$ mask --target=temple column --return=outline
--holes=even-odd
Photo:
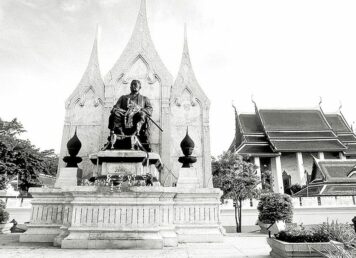
[[[262,181],[261,170],[260,162],[260,158],[258,157],[254,157],[254,163],[258,168],[256,169],[256,173],[260,181]],[[257,186],[257,188],[261,189],[262,187],[262,183],[259,183]]]
[[[304,176],[305,178],[305,170],[303,162],[303,157],[301,152],[297,152],[296,155],[297,160],[298,174],[298,181],[297,183],[301,185],[304,185],[305,180]]]
[[[273,191],[276,193],[282,193],[283,195],[284,191],[283,180],[282,175],[281,160],[280,156],[278,156],[271,159],[271,165],[273,181]]]
[[[325,159],[324,154],[323,152],[318,152],[318,159],[320,160],[324,160]]]
[[[346,160],[346,157],[343,152],[339,152],[339,159],[344,160]]]

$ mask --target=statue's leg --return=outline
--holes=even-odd
[[[144,124],[146,117],[145,113],[143,112],[138,112],[134,115],[133,119],[136,123],[136,129],[135,133],[136,135],[140,135],[140,132],[143,124]]]

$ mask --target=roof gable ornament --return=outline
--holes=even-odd
[[[319,96],[319,101],[318,105],[321,109],[321,105],[323,101],[321,96]]]
[[[104,95],[104,84],[103,80],[101,76],[98,57],[98,42],[99,26],[97,26],[96,33],[91,53],[87,67],[79,83],[76,88],[67,100],[66,103],[66,108],[69,108],[72,103],[76,103],[79,101],[80,106],[84,106],[87,97],[91,91],[94,95],[94,106],[98,106],[100,102],[103,103]]]

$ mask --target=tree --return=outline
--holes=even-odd
[[[257,166],[249,162],[244,161],[242,157],[235,153],[229,152],[225,152],[217,159],[213,159],[212,165],[213,171],[213,181],[214,187],[220,188],[223,192],[222,199],[233,199],[235,212],[236,232],[241,232],[242,218],[242,201],[259,197],[260,191],[256,186],[261,182],[257,175]]]
[[[33,145],[29,140],[24,140],[17,137],[25,131],[22,125],[16,118],[9,122],[3,121],[0,117],[0,189],[4,189],[10,180],[11,181],[14,177],[18,176],[20,190],[27,191],[30,186],[38,185],[37,174],[41,173],[55,176],[58,162],[58,157],[54,152],[54,150],[49,150],[41,151]]]

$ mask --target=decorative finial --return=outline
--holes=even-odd
[[[339,104],[338,112],[341,113],[342,105],[342,103],[340,99]]]
[[[237,109],[235,105],[234,104],[234,100],[232,100],[232,106],[235,112],[236,115],[237,113]]]
[[[191,155],[193,152],[195,145],[194,141],[191,139],[188,133],[188,126],[187,128],[186,135],[182,141],[181,140],[180,146],[184,155],[185,156],[179,157],[178,161],[184,165],[181,167],[185,167],[188,168],[193,166],[191,165],[197,161],[197,158]]]
[[[256,103],[254,99],[254,95],[252,93],[251,95],[251,99],[252,103],[256,106]]]
[[[67,143],[67,147],[69,155],[70,156],[65,156],[63,159],[63,161],[67,163],[67,166],[65,167],[79,167],[76,165],[82,161],[82,158],[77,156],[80,150],[82,145],[78,137],[77,136],[77,126],[75,129],[75,132],[73,136]]]
[[[322,101],[322,97],[320,95],[319,97],[319,107],[321,107]]]

